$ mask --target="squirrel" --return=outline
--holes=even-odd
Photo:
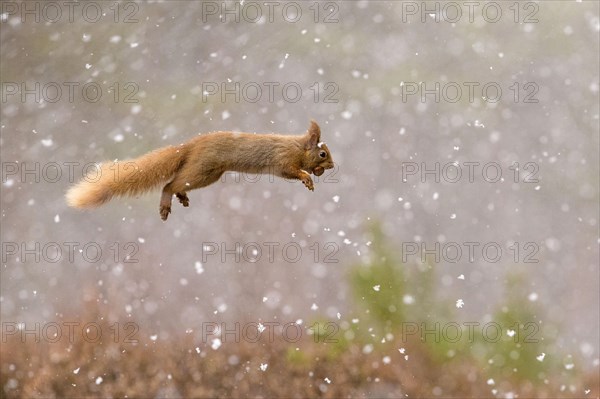
[[[184,207],[190,206],[186,192],[195,189],[205,187],[217,181],[225,171],[230,171],[261,174],[270,174],[284,178],[300,180],[310,191],[314,191],[314,185],[310,173],[320,177],[325,170],[333,168],[334,163],[327,145],[320,141],[321,132],[318,124],[312,119],[307,133],[303,135],[260,134],[229,132],[217,132],[201,135],[177,146],[169,146],[155,150],[135,159],[101,163],[95,173],[91,173],[67,191],[66,199],[69,206],[77,208],[95,208],[109,201],[115,196],[135,196],[152,190],[162,183],[166,183],[162,190],[159,209],[161,220],[166,221],[171,210],[172,196],[175,195]]]

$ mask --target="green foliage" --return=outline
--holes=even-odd
[[[350,280],[355,297],[361,308],[365,309],[365,314],[369,324],[385,333],[391,332],[396,335],[402,330],[403,324],[410,323],[420,323],[432,319],[440,321],[439,315],[450,317],[452,309],[445,305],[440,306],[435,295],[435,268],[428,263],[415,265],[409,269],[398,260],[397,255],[388,248],[381,226],[377,223],[373,223],[370,228],[371,244],[371,256],[368,262],[356,265],[351,269]],[[410,287],[406,284],[410,280]]]
[[[387,248],[384,242],[383,232],[378,224],[374,224],[370,231],[372,236],[371,243],[372,255],[369,263],[358,265],[352,269],[350,279],[355,296],[362,306],[367,310],[370,319],[376,322],[387,331],[400,325],[406,318],[406,306],[403,302],[403,297],[405,293],[405,276],[404,272]]]
[[[437,364],[445,364],[449,362],[477,364],[490,377],[510,380],[518,383],[529,381],[540,384],[547,379],[557,375],[565,375],[563,364],[572,360],[565,360],[565,355],[560,353],[554,341],[558,331],[556,327],[543,322],[543,309],[537,302],[529,300],[525,277],[517,275],[509,275],[506,282],[506,299],[493,315],[489,323],[481,322],[474,328],[452,321],[455,310],[447,300],[442,303],[436,295],[435,268],[428,264],[418,264],[409,269],[396,260],[396,254],[389,250],[379,224],[373,224],[369,230],[372,237],[371,256],[368,262],[355,265],[349,275],[355,298],[362,310],[360,314],[361,322],[350,327],[358,340],[377,344],[385,334],[391,333],[398,338],[406,331],[409,323],[419,332],[402,338],[421,340],[430,356]],[[412,300],[404,301],[405,294]]]
[[[500,328],[488,328],[489,333],[487,338],[480,334],[478,345],[482,355],[480,360],[486,362],[491,374],[501,377],[511,378],[521,381],[527,380],[531,381],[542,380],[549,377],[549,372],[559,372],[559,354],[555,352],[554,339],[557,330],[554,326],[543,324],[544,309],[535,302],[529,300],[524,277],[520,275],[508,275],[505,287],[505,294],[506,300],[501,308],[497,310],[492,319]],[[497,339],[496,334],[497,329],[502,332],[502,336]]]
[[[305,366],[310,364],[311,360],[306,356],[304,352],[296,349],[296,347],[288,347],[286,351],[286,359],[288,363],[299,366]]]
[[[333,322],[317,321],[310,327],[312,334],[313,341],[318,344],[323,345],[327,347],[327,354],[330,358],[334,359],[340,356],[348,349],[350,342],[347,338],[345,332],[341,330],[338,324]]]

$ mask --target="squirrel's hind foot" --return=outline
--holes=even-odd
[[[176,196],[181,204],[184,206],[182,207],[189,207],[189,198],[188,198],[186,193],[182,192],[184,193],[176,193]]]
[[[169,206],[165,206],[161,205],[160,208],[160,216],[163,221],[166,221],[168,217],[169,213],[171,213],[171,207]]]

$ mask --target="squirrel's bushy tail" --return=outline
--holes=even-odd
[[[69,206],[77,208],[95,208],[111,200],[113,196],[135,196],[151,190],[160,184],[170,180],[183,163],[186,153],[186,145],[175,147],[171,146],[155,150],[136,159],[113,162],[109,161],[98,166],[94,172],[89,173],[77,184],[69,189],[65,196]]]

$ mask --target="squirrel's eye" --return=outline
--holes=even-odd
[[[321,158],[325,158],[327,154],[326,153],[325,151],[321,151],[319,154],[319,155]]]

